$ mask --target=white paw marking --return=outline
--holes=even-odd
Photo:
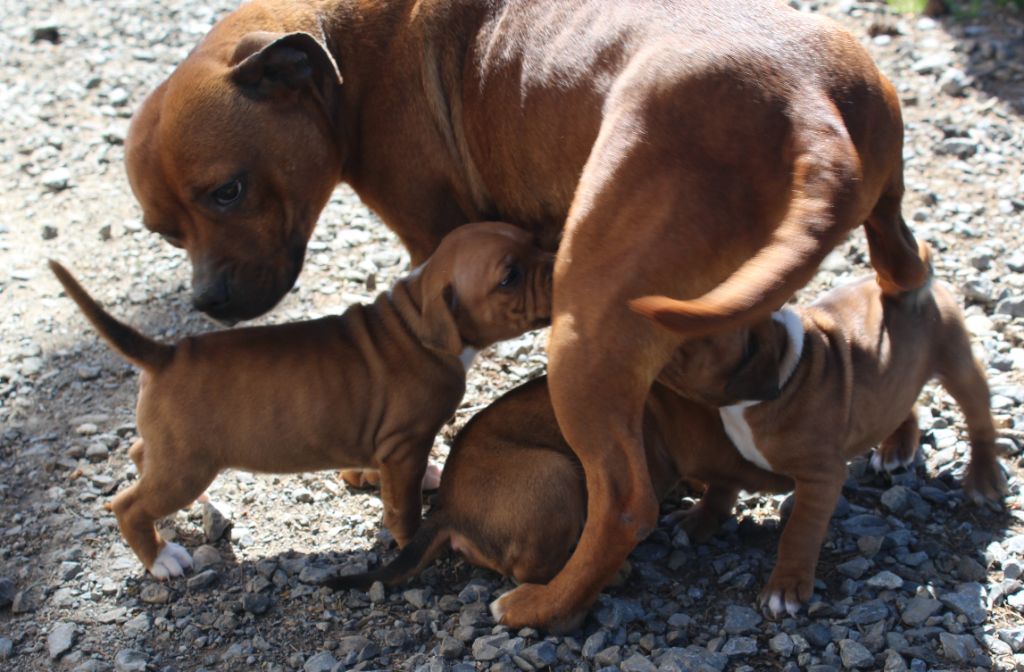
[[[781,592],[777,591],[771,594],[768,601],[769,610],[775,618],[783,612],[783,601]]]
[[[464,367],[467,372],[472,365],[472,364],[478,351],[476,349],[466,346],[460,354],[459,358]]]
[[[880,473],[883,469],[883,465],[881,455],[881,453],[877,450],[872,453],[870,460],[870,466],[876,473]]]
[[[439,488],[442,474],[442,467],[430,461],[427,466],[422,483],[422,490],[435,490]]]
[[[789,614],[793,616],[797,615],[800,611],[802,605],[798,602],[787,600],[786,601],[786,609]]]
[[[181,546],[172,542],[166,542],[149,570],[155,578],[163,580],[183,575],[185,569],[192,567],[192,559],[188,552]]]
[[[490,603],[489,608],[492,617],[496,623],[501,623],[507,609],[503,603],[504,598],[511,593],[507,592]]]

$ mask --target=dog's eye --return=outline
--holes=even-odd
[[[244,192],[244,186],[241,178],[236,178],[218,187],[212,192],[211,197],[218,206],[223,207],[227,207],[236,203],[242,196]]]
[[[509,265],[504,276],[498,286],[502,289],[509,289],[515,287],[518,283],[521,277],[521,273],[519,267],[515,265]]]

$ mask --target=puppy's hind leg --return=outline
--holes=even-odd
[[[951,354],[940,358],[939,381],[958,403],[965,417],[971,448],[971,459],[964,481],[965,492],[976,503],[987,501],[999,502],[1008,490],[1007,482],[998,462],[995,441],[997,434],[989,406],[989,389],[981,367],[972,356],[967,334],[962,328],[946,342]]]
[[[906,467],[912,464],[918,450],[920,434],[916,410],[912,410],[910,414],[892,434],[884,440],[871,456],[871,464],[876,472],[886,471],[890,472],[902,467]]]
[[[146,568],[159,580],[182,575],[192,563],[188,552],[178,544],[163,541],[158,534],[155,525],[156,521],[190,504],[213,480],[217,471],[194,464],[165,465],[153,464],[158,453],[147,449],[144,469],[139,480],[116,496],[113,501],[112,508],[124,538]],[[158,477],[166,473],[183,475],[179,479],[169,482]]]

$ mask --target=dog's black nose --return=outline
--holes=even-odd
[[[193,306],[200,311],[215,316],[230,305],[231,295],[226,275],[218,275],[202,285],[194,287],[193,294]]]

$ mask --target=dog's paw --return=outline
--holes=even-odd
[[[963,486],[966,495],[976,504],[999,503],[1008,492],[1008,482],[997,459],[985,460],[973,459],[968,467]]]
[[[561,634],[572,631],[581,625],[586,614],[585,610],[574,611],[567,615],[558,614],[555,597],[550,594],[551,590],[549,586],[534,584],[522,584],[513,590],[503,594],[489,605],[490,611],[495,621],[512,629],[528,627],[543,629],[555,634]]]
[[[192,558],[185,548],[172,542],[166,542],[149,569],[150,573],[157,579],[164,580],[174,577],[182,576],[186,570],[192,566]]]
[[[706,542],[718,531],[720,524],[718,517],[699,502],[692,507],[684,510],[678,510],[664,517],[662,521],[667,524],[680,527],[687,535],[691,541],[698,544]]]
[[[888,445],[884,445],[873,451],[870,460],[870,465],[876,473],[890,473],[900,468],[905,468],[909,467],[913,464],[916,457],[916,445],[912,450],[905,447],[895,447]]]
[[[766,607],[773,617],[777,618],[786,613],[790,615],[796,615],[809,600],[813,594],[813,576],[802,577],[780,573],[776,568],[759,597],[759,606]]]
[[[427,491],[437,490],[440,486],[442,474],[442,467],[434,462],[429,462],[424,475],[422,483],[422,490]]]
[[[350,487],[357,489],[370,489],[379,487],[380,483],[380,475],[379,471],[370,469],[346,469],[339,472],[337,476]]]

